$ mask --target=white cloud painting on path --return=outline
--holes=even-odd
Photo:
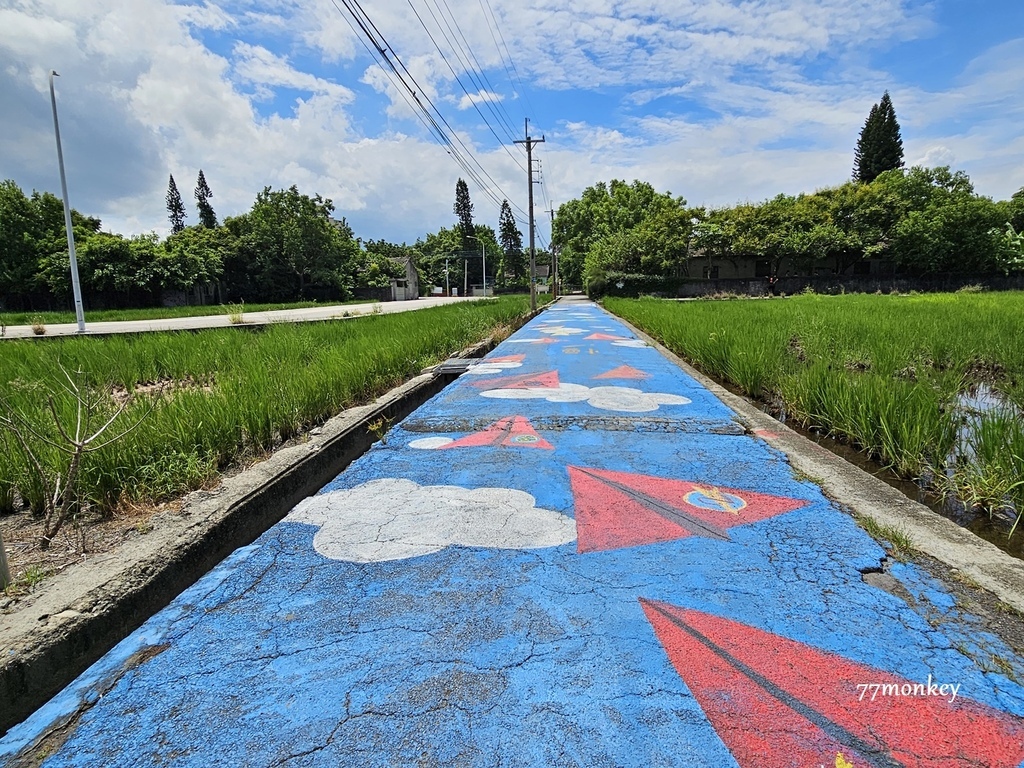
[[[553,511],[536,507],[534,497],[526,492],[504,488],[469,489],[457,486],[423,486],[405,479],[386,478],[370,481],[351,489],[335,491],[308,498],[295,507],[285,520],[320,527],[313,539],[314,550],[329,559],[363,563],[399,560],[431,554],[450,546],[481,547],[508,549],[534,549],[561,545],[576,540],[576,529],[574,520]]]
[[[647,393],[635,388],[611,386],[592,387],[576,384],[562,383],[555,387],[540,387],[497,389],[487,390],[481,393],[483,397],[514,400],[531,399],[542,399],[548,402],[586,402],[597,409],[627,412],[647,412],[659,410],[660,405],[687,405],[693,401],[685,397],[666,393]]]
[[[465,373],[470,375],[499,374],[507,370],[522,367],[523,363],[515,361],[494,362],[494,363],[485,361],[468,367]]]

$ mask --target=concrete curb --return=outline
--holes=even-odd
[[[887,484],[799,434],[699,372],[656,340],[621,318],[617,318],[641,338],[659,350],[736,412],[746,429],[752,433],[763,432],[768,443],[786,454],[792,466],[820,486],[823,492],[842,509],[855,515],[871,519],[881,526],[902,529],[910,538],[914,549],[960,572],[1016,610],[1024,613],[1024,563],[913,500]]]
[[[0,633],[0,737],[51,698],[87,668],[237,548],[248,545],[283,518],[299,501],[315,493],[378,440],[378,432],[369,426],[383,418],[387,424],[399,421],[448,385],[456,377],[428,370],[365,406],[348,409],[307,435],[309,441],[278,450],[273,455],[223,482],[214,491],[196,491],[187,496],[180,511],[154,517],[154,530],[142,537],[136,545],[68,568],[58,582],[25,607],[5,617]],[[498,343],[492,336],[452,357],[480,357]],[[527,313],[519,323],[529,322],[537,313]]]

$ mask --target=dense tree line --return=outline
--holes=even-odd
[[[335,218],[331,200],[300,193],[295,186],[282,190],[263,189],[248,212],[218,222],[206,177],[200,170],[194,194],[199,223],[188,227],[186,209],[174,177],[170,176],[165,200],[171,232],[164,240],[153,233],[129,237],[101,231],[101,220],[72,213],[80,276],[87,308],[154,306],[173,298],[191,303],[284,302],[306,299],[344,300],[366,289],[387,289],[393,278],[405,278],[405,261],[411,261],[418,271],[421,292],[446,284],[460,292],[483,283],[483,253],[486,257],[487,285],[506,290],[528,290],[528,263],[521,233],[507,201],[502,204],[496,228],[475,222],[468,187],[461,178],[456,185],[455,224],[420,238],[413,246],[380,240],[359,241],[344,219]],[[50,193],[25,194],[12,180],[0,183],[0,309],[31,310],[68,308],[72,291],[62,201]],[[549,254],[538,252],[537,264],[549,264]]]
[[[332,201],[300,193],[295,185],[285,190],[263,189],[247,213],[228,218],[219,226],[209,198],[213,195],[201,173],[195,191],[200,224],[185,227],[185,210],[172,177],[166,201],[173,232],[163,240],[154,234],[126,237],[101,231],[101,221],[73,211],[72,218],[81,280],[87,306],[142,306],[159,304],[171,292],[181,292],[188,301],[292,301],[306,299],[345,300],[359,287],[387,287],[390,278],[405,272],[378,252],[362,249],[345,221],[334,218]],[[64,308],[70,303],[71,283],[62,201],[50,193],[25,194],[12,180],[0,183],[0,297],[6,309]]]
[[[767,260],[772,274],[779,274],[783,262],[792,275],[809,274],[825,262],[838,274],[848,274],[864,259],[880,259],[890,263],[893,273],[909,275],[948,273],[995,274],[1023,268],[1019,234],[1024,226],[1024,188],[1007,201],[998,201],[976,194],[968,176],[945,167],[886,170],[869,182],[852,181],[809,194],[779,195],[766,201],[713,209],[687,208],[684,199],[656,191],[644,181],[602,183],[587,188],[579,199],[561,205],[554,221],[553,244],[560,248],[561,270],[566,284],[585,284],[613,272],[669,277],[700,276],[700,266],[710,258]]]

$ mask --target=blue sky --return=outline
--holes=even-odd
[[[478,221],[496,226],[499,200],[507,196],[518,211],[527,209],[524,153],[512,144],[529,116],[545,183],[536,187],[539,245],[548,242],[547,208],[575,197],[598,180],[642,178],[695,204],[724,205],[839,184],[851,174],[855,139],[872,104],[888,89],[903,129],[907,164],[950,165],[969,174],[979,192],[1002,200],[1023,186],[1024,3],[1015,0],[544,0],[377,0],[362,7],[416,81],[418,97],[429,98],[482,170],[480,187],[430,135],[349,25],[339,0],[216,0],[192,4],[150,0],[4,0],[0,17],[0,178],[12,178],[25,189],[59,190],[46,78],[49,69],[59,70],[58,99],[72,204],[122,234],[167,230],[164,196],[171,172],[187,198],[202,167],[221,217],[246,211],[261,188],[291,186],[332,199],[360,237],[410,242],[453,221],[454,182],[467,176]]]

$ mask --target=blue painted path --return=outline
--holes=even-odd
[[[1024,689],[986,659],[1015,657],[1000,640],[961,616],[944,587],[913,565],[892,567],[914,604],[863,583],[860,571],[878,566],[885,553],[809,481],[795,477],[783,454],[745,432],[727,406],[593,303],[562,301],[540,315],[392,431],[374,448],[250,547],[240,549],[0,742],[0,764],[31,752],[36,738],[73,713],[78,718],[43,766],[737,766],[1019,766],[1024,758]]]

